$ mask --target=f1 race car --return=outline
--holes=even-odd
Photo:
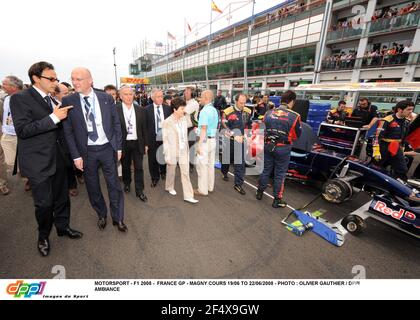
[[[305,183],[313,181],[323,181],[322,196],[326,201],[338,204],[351,199],[355,192],[365,191],[372,195],[372,200],[364,209],[388,222],[398,228],[420,238],[420,192],[413,186],[393,178],[389,173],[367,162],[352,156],[347,156],[325,148],[317,143],[317,137],[307,123],[302,123],[302,133],[300,138],[294,143],[288,170],[288,178]],[[363,219],[367,217],[355,214],[344,218],[342,224],[351,233],[359,233],[364,227]],[[257,157],[262,154],[263,142],[260,134],[254,134],[252,138],[251,151],[253,155]],[[253,132],[260,128],[261,123],[254,124]]]

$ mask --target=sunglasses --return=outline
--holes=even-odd
[[[39,78],[43,78],[48,80],[52,82],[59,82],[59,79],[51,77],[46,77],[41,75],[40,77],[39,75]]]

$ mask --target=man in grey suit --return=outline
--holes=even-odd
[[[120,122],[113,98],[108,94],[92,89],[93,81],[90,71],[85,68],[77,68],[72,71],[71,80],[76,93],[63,98],[63,106],[73,106],[72,112],[68,113],[68,118],[63,124],[67,143],[76,168],[84,172],[85,182],[91,204],[99,216],[98,224],[99,230],[104,230],[107,224],[107,207],[100,186],[98,168],[102,167],[107,186],[110,203],[110,208],[113,224],[122,232],[127,232],[128,228],[124,223],[124,198],[122,189],[118,179],[117,164],[122,154],[122,135]]]

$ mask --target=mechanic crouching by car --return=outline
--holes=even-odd
[[[293,142],[298,139],[301,133],[301,118],[299,114],[291,110],[295,106],[296,94],[292,91],[287,91],[282,96],[281,105],[277,108],[268,111],[265,116],[263,122],[265,123],[264,146],[264,170],[260,177],[256,194],[258,200],[262,199],[263,193],[267,186],[270,175],[274,171],[273,194],[274,198],[272,206],[275,208],[286,207],[287,203],[283,200],[284,182],[287,173]]]
[[[251,119],[252,113],[250,109],[245,106],[247,98],[247,95],[241,93],[235,96],[235,106],[227,107],[222,113],[222,125],[224,128],[224,138],[225,140],[223,153],[221,170],[224,180],[228,182],[228,173],[230,165],[233,160],[234,166],[234,170],[235,180],[234,189],[242,195],[245,195],[245,191],[242,186],[244,181],[245,169],[245,151],[244,147],[246,140],[245,129],[251,129],[252,122]]]
[[[380,120],[377,128],[373,145],[373,157],[381,168],[385,168],[390,164],[395,177],[404,181],[407,181],[407,173],[408,171],[407,164],[404,157],[404,140],[407,135],[410,124],[409,118],[414,109],[414,103],[406,100],[398,102],[394,109],[394,113]]]
[[[327,122],[331,124],[345,125],[345,121],[349,114],[346,110],[346,102],[344,101],[339,101],[338,106],[338,107],[330,111],[327,116]]]

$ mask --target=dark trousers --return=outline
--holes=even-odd
[[[83,176],[83,172],[74,167],[73,163],[73,159],[70,159],[71,163],[71,165],[69,166],[67,166],[67,170],[68,188],[71,189],[76,189],[77,187],[77,182],[76,177],[80,177]]]
[[[53,176],[40,178],[38,177],[29,177],[35,209],[35,215],[38,223],[39,239],[40,240],[48,239],[53,225],[54,224],[57,230],[63,230],[69,226],[70,214],[70,203],[68,191],[66,167],[60,153],[57,150],[56,161],[56,171]]]
[[[265,146],[264,151],[264,168],[263,172],[260,177],[258,187],[259,190],[264,191],[267,187],[268,181],[274,169],[273,196],[280,199],[283,197],[284,185],[289,163],[290,162],[291,146],[282,146],[276,147],[274,151],[272,152],[269,151],[267,146]]]
[[[395,156],[392,156],[388,150],[389,143],[380,141],[380,146],[381,160],[379,164],[382,168],[384,168],[389,165],[391,166],[395,178],[399,178],[403,180],[403,181],[407,181],[407,174],[408,170],[406,161],[404,157],[403,152],[400,148]]]
[[[102,146],[88,146],[88,152],[86,158],[84,161],[84,174],[85,182],[90,202],[93,208],[97,213],[99,218],[106,218],[107,214],[107,207],[101,190],[99,176],[99,167],[102,167],[103,172],[107,186],[110,205],[111,214],[113,221],[123,221],[124,217],[124,198],[122,189],[118,178],[117,167],[117,156],[111,145],[108,143]]]
[[[137,140],[127,140],[125,143],[125,150],[124,148],[121,161],[122,165],[122,172],[124,185],[129,186],[132,180],[131,175],[131,165],[134,161],[134,177],[136,194],[143,193],[144,187],[144,182],[143,159],[143,153],[140,152],[139,145]]]
[[[224,146],[222,150],[222,164],[221,171],[223,175],[227,175],[230,167],[230,164],[234,163],[234,167],[235,185],[243,186],[242,185],[244,181],[245,170],[246,168],[245,163],[244,144],[237,143],[233,140],[229,139],[229,141],[225,141]]]
[[[158,162],[158,158],[162,160],[164,159],[163,156],[163,146],[161,149],[162,142],[155,142],[155,144],[151,146],[149,146],[148,154],[148,158],[149,170],[152,181],[159,181],[161,173],[166,175],[166,166],[164,163],[163,165]]]

